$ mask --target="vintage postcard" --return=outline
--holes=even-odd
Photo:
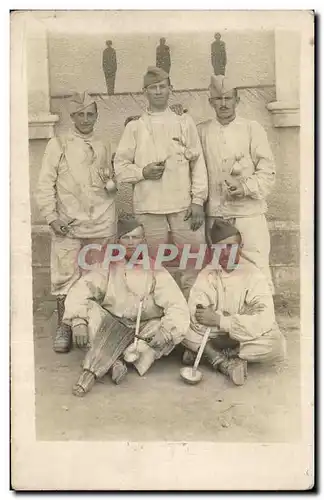
[[[16,11],[11,14],[11,357],[12,487],[16,490],[304,490],[314,487],[313,231],[314,169],[314,15],[313,11],[57,11]]]

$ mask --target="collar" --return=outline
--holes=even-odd
[[[168,106],[164,111],[158,112],[153,112],[148,109],[147,107],[145,111],[147,115],[154,116],[161,116],[167,114],[172,113],[172,112]]]
[[[89,134],[83,134],[79,132],[74,128],[72,128],[71,131],[70,130],[72,136],[82,139],[86,142],[90,142],[94,140],[94,132],[92,132]]]
[[[238,116],[236,115],[234,119],[230,122],[229,123],[224,125],[222,124],[218,121],[217,117],[214,118],[214,123],[215,123],[217,127],[222,128],[226,128],[232,126],[234,124],[236,124],[238,120]]]

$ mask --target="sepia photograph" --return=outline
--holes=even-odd
[[[308,11],[16,11],[11,14],[11,237],[12,483],[15,490],[74,490],[182,490],[309,489],[313,480],[313,305],[314,12]],[[84,471],[92,453],[90,472],[73,476],[63,471],[80,460]],[[106,453],[117,461],[105,473],[104,462],[91,474]],[[221,480],[204,477],[220,463],[224,474]],[[117,464],[125,463],[128,470],[114,475]],[[148,472],[160,455],[160,471]],[[210,465],[199,470],[205,459]]]

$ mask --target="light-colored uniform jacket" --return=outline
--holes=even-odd
[[[198,131],[200,136],[208,173],[209,193],[207,207],[207,215],[212,216],[245,217],[264,214],[267,210],[266,198],[275,183],[275,164],[265,130],[258,122],[236,117],[232,122],[225,126],[221,125],[216,118],[209,120],[198,125]],[[231,174],[231,170],[233,175],[242,180],[245,196],[241,198],[229,198],[223,183]]]
[[[196,126],[189,114],[178,115],[169,109],[160,113],[145,113],[136,121],[130,122],[125,129],[117,150],[114,162],[117,181],[121,183],[133,183],[133,198],[134,212],[138,214],[146,213],[165,214],[179,212],[188,208],[192,202],[202,206],[207,198],[208,188],[206,167]],[[151,162],[164,161],[166,158],[166,165],[161,180],[147,180],[143,178],[143,168]],[[190,163],[185,157],[184,152],[185,148],[181,145],[181,141],[188,148],[199,153],[198,159]]]
[[[221,269],[217,270],[210,265],[206,266],[199,274],[195,283],[191,290],[188,302],[191,320],[191,325],[186,337],[190,340],[196,341],[197,334],[201,336],[206,331],[206,327],[197,323],[195,316],[197,304],[201,304],[205,307],[212,305],[215,311],[223,315],[221,319],[220,328],[212,327],[210,338],[215,338],[220,331],[227,332],[232,339],[242,342],[253,340],[272,330],[279,330],[275,317],[273,300],[269,289],[269,285],[266,279],[256,266],[241,257],[238,267],[233,271],[228,273]]]
[[[189,313],[188,306],[182,293],[173,278],[165,269],[155,270],[144,270],[140,265],[128,270],[123,262],[117,262],[110,265],[108,270],[103,270],[92,271],[78,281],[71,289],[66,300],[64,321],[71,324],[79,324],[81,320],[88,322],[91,308],[94,301],[102,307],[121,319],[126,325],[135,327],[136,319],[140,300],[144,295],[144,300],[141,319],[143,321],[160,318],[160,328],[164,330],[175,345],[181,342],[184,337],[189,326]]]
[[[58,218],[67,223],[71,222],[71,228],[75,237],[82,238],[110,237],[116,234],[115,196],[109,195],[105,188],[107,181],[111,177],[110,162],[110,155],[105,145],[93,136],[85,138],[71,130],[71,133],[61,137],[51,139],[47,145],[43,159],[36,195],[38,205],[42,215],[46,219],[48,224]]]

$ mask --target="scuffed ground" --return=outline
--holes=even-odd
[[[66,355],[53,353],[51,338],[54,334],[56,321],[55,302],[48,297],[46,301],[38,302],[34,317],[36,409],[36,424],[37,440],[111,440],[134,441],[152,440],[159,441],[276,442],[299,440],[300,422],[299,318],[297,310],[286,305],[277,308],[279,324],[287,339],[288,345],[288,361],[278,366],[249,365],[248,381],[244,387],[234,387],[223,375],[214,372],[206,365],[201,367],[204,373],[203,381],[197,386],[186,386],[179,376],[182,349],[178,348],[171,356],[156,363],[145,377],[140,378],[134,370],[130,370],[127,378],[119,387],[113,384],[108,375],[82,400],[71,395],[71,389],[78,376],[83,353],[75,349]]]

